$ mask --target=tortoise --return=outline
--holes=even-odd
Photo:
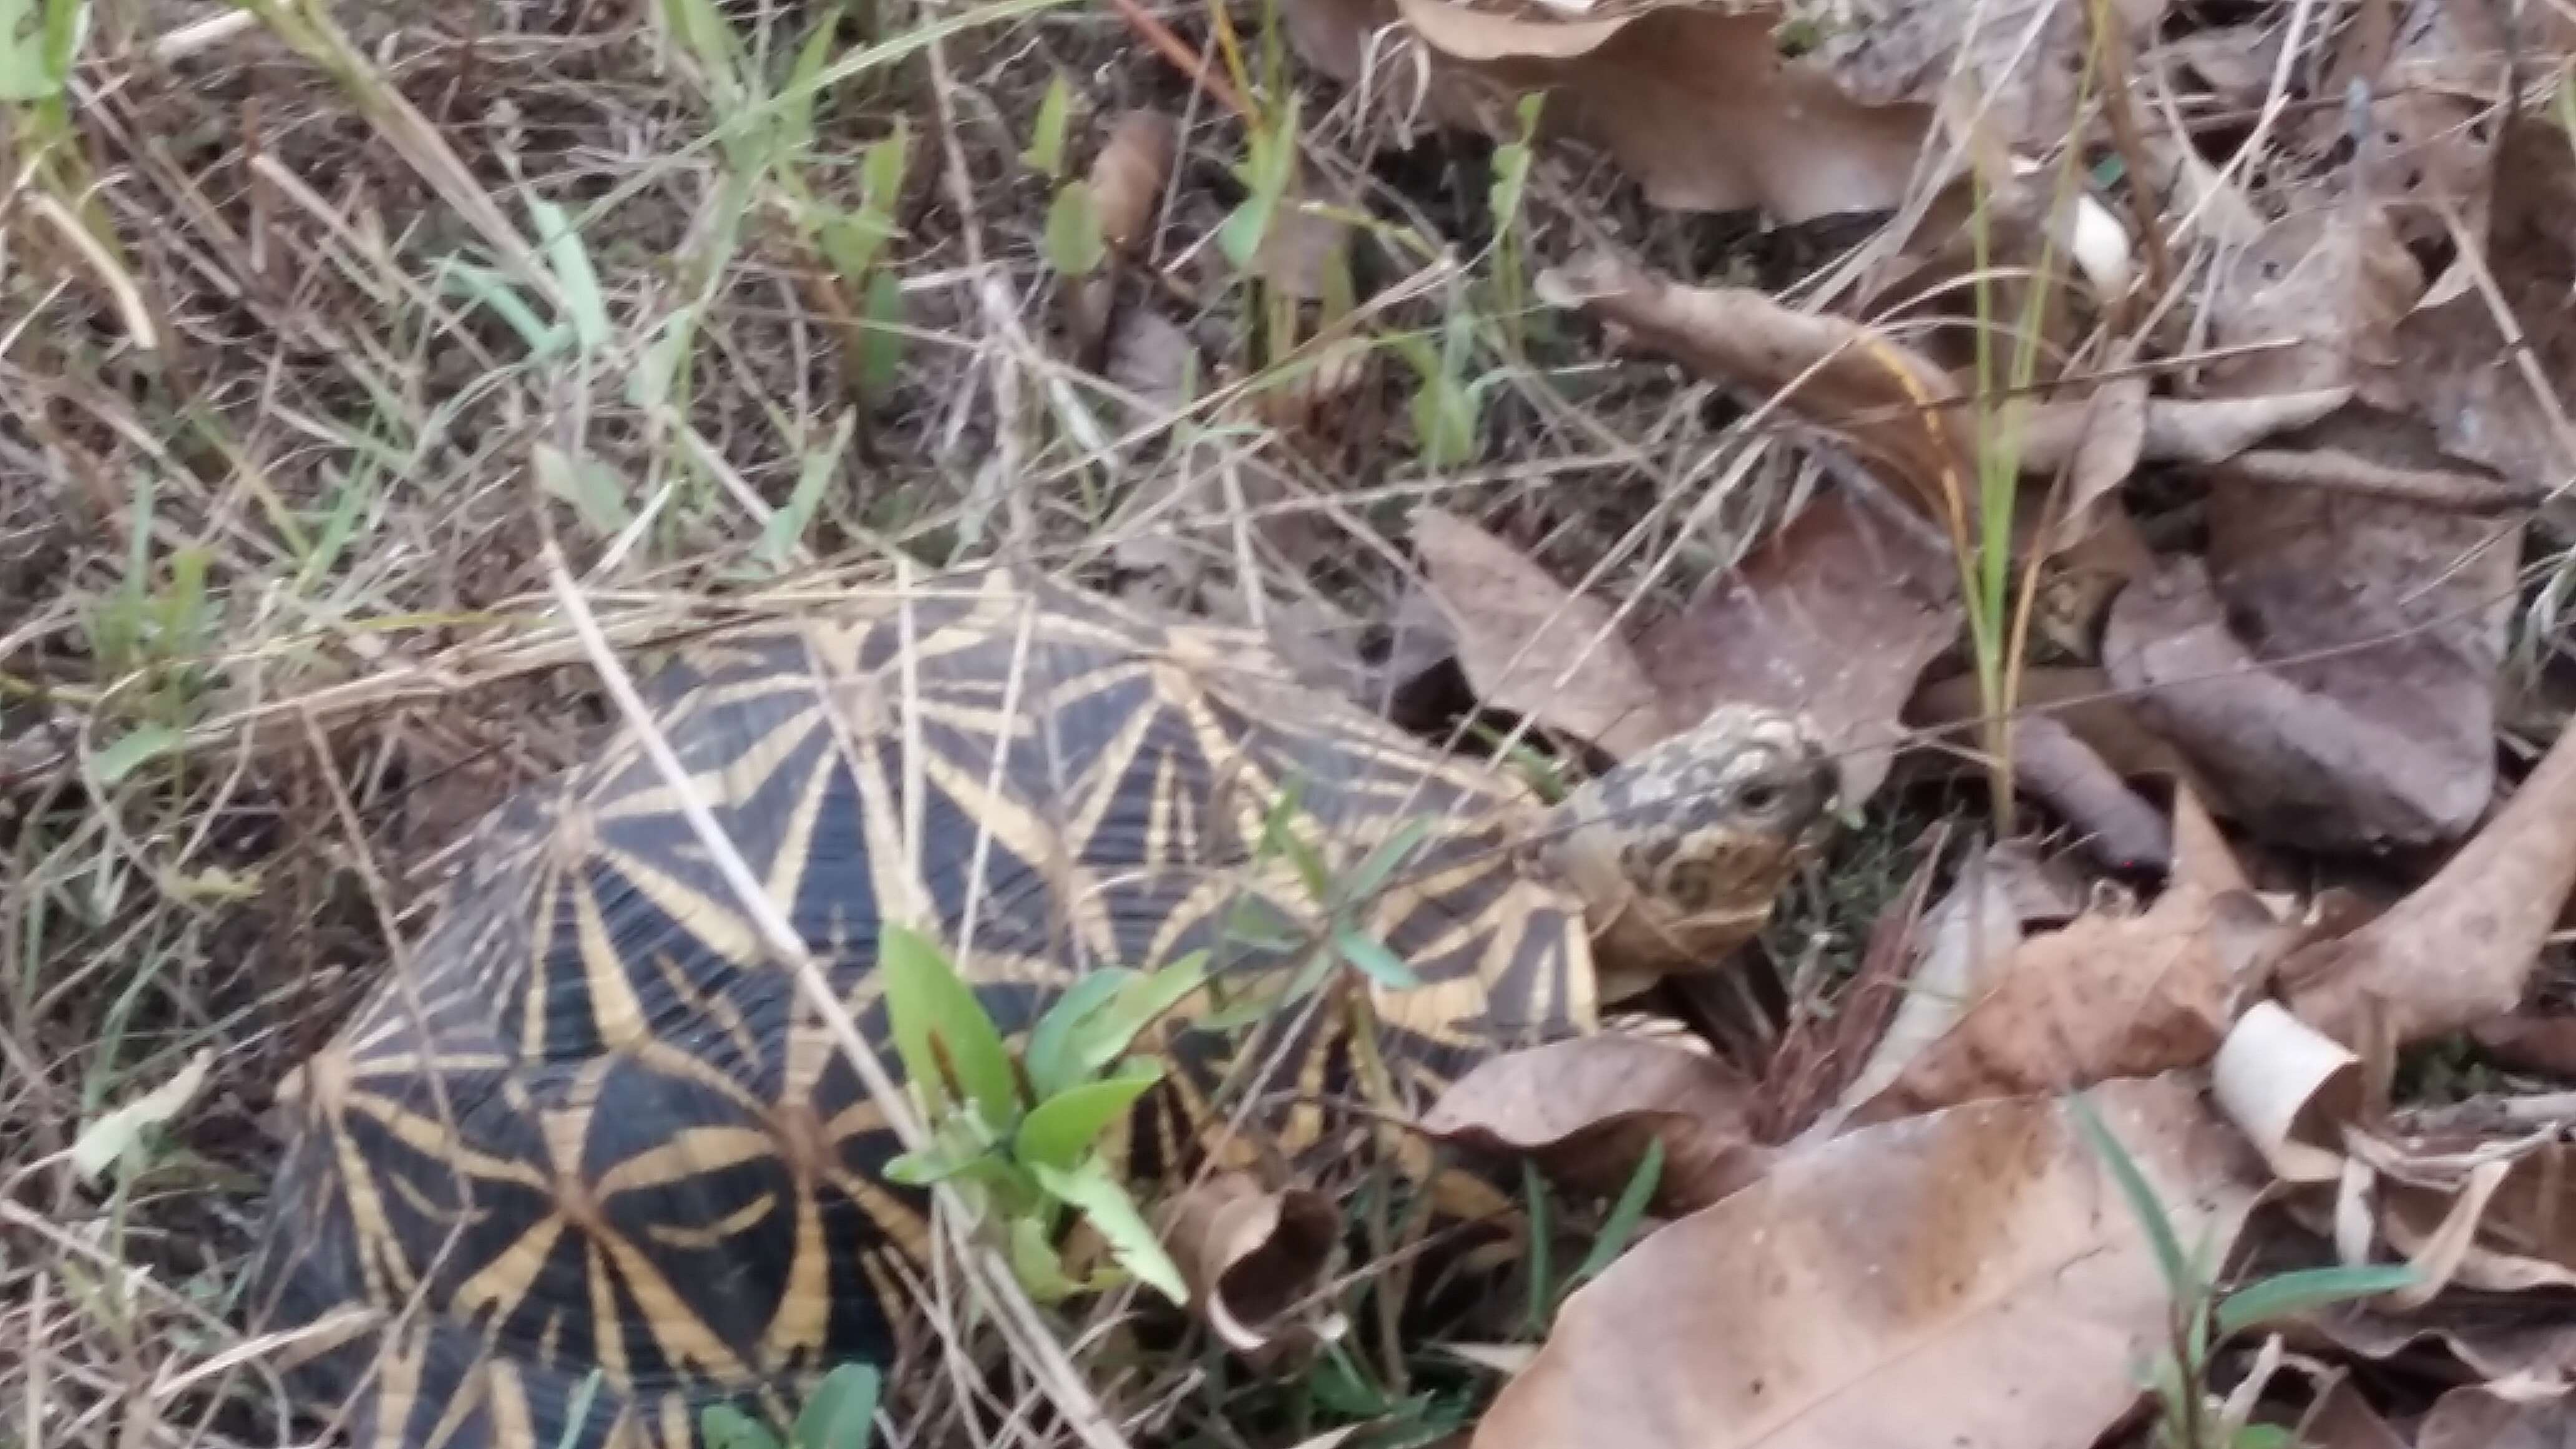
[[[1100,964],[1152,965],[1207,946],[1220,973],[1278,967],[1277,947],[1232,943],[1228,904],[1258,898],[1295,921],[1314,905],[1259,837],[1278,818],[1342,864],[1403,829],[1421,832],[1406,867],[1368,907],[1368,925],[1414,981],[1366,981],[1382,1059],[1415,1105],[1482,1054],[1592,1029],[1606,972],[1677,970],[1717,959],[1757,930],[1831,801],[1831,765],[1795,716],[1733,705],[1550,802],[1491,763],[1449,756],[1341,698],[1301,685],[1256,636],[1207,623],[1150,618],[1080,588],[998,567],[912,579],[793,618],[740,623],[678,648],[643,689],[648,714],[722,828],[873,1040],[886,1032],[872,970],[881,923],[930,922],[1005,1032],[1022,1031],[1065,982]],[[902,1257],[923,1251],[925,1203],[885,1180],[894,1138],[785,967],[771,957],[632,727],[549,783],[513,796],[466,836],[428,936],[279,1089],[287,1137],[251,1288],[289,1391],[382,1449],[689,1449],[702,1406],[722,1399],[778,1419],[787,1396],[831,1365],[884,1354],[903,1315]],[[1319,1026],[1301,1062],[1334,1050]]]

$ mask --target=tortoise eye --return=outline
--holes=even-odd
[[[1738,797],[1739,804],[1746,810],[1753,813],[1768,813],[1781,804],[1787,792],[1776,781],[1756,780],[1743,788]]]

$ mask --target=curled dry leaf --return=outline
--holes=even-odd
[[[2177,865],[2174,884],[2142,915],[2089,912],[2056,931],[2023,941],[1949,1031],[1914,1056],[1884,1089],[1856,1108],[1852,1120],[1869,1123],[1971,1100],[2079,1088],[2089,1083],[2201,1065],[2214,1056],[2240,999],[2263,978],[2290,941],[2290,929],[2243,889],[2211,887],[2235,871],[2215,830],[2186,791],[2177,798]]]
[[[1952,509],[1968,507],[1967,482],[1977,477],[1969,429],[1953,382],[1933,363],[1852,321],[1788,309],[1755,289],[1686,287],[1610,255],[1597,253],[1542,274],[1536,288],[1543,299],[1624,329],[1646,347],[1677,359],[1704,377],[1733,385],[1758,402],[1772,401],[1889,473],[1931,520],[1948,520]]]
[[[2306,1328],[2343,1351],[2373,1360],[2408,1359],[2426,1363],[2428,1349],[2445,1353],[2467,1374],[2521,1393],[2565,1393],[2576,1376],[2576,1324],[2570,1323],[2564,1306],[2555,1302],[2459,1298],[2439,1301],[2401,1315],[2374,1304],[2347,1304],[2313,1313]]]
[[[1644,631],[1637,650],[1678,720],[1698,719],[1719,701],[1752,701],[1800,711],[1840,760],[1842,800],[1857,805],[1875,791],[1905,733],[1899,718],[1923,668],[1955,638],[1961,621],[1950,561],[1912,522],[1866,506],[1843,489],[1817,496],[1741,565],[1708,585],[1687,608]]]
[[[1140,109],[1121,114],[1094,161],[1088,179],[1103,240],[1123,251],[1132,250],[1145,240],[1176,159],[1178,132],[1175,120],[1163,111]]]
[[[2033,714],[2013,720],[2009,733],[2013,780],[2055,809],[2078,833],[2083,845],[2097,860],[2115,869],[2161,869],[2170,864],[2173,844],[2163,814],[2135,790],[2075,732],[2053,717]]]
[[[1780,1161],[1760,1183],[1656,1233],[1569,1299],[1537,1360],[1504,1389],[1474,1435],[1475,1449],[1685,1449],[1947,1443],[2011,1449],[2088,1445],[2137,1400],[2133,1366],[2166,1340],[2170,1296],[2143,1231],[2064,1105],[2049,1096],[1981,1103],[1851,1133]],[[2255,1195],[2258,1169],[2229,1129],[2206,1113],[2191,1082],[2175,1077],[2106,1084],[2090,1095],[2106,1124],[2143,1171],[2182,1239],[2224,1257]]]
[[[2455,719],[2480,713],[2477,703],[2444,695],[2445,686],[2409,691],[2410,677],[2449,677],[2437,662],[2424,663],[2421,642],[2396,638],[2364,654],[2389,673],[2375,678],[2349,664],[2331,660],[2322,680],[2313,668],[2268,665],[2231,629],[2229,616],[2200,561],[2183,557],[2123,591],[2113,604],[2103,641],[2104,662],[2114,685],[2133,694],[2137,713],[2184,750],[2236,812],[2269,834],[2309,844],[2429,840],[2451,834],[2475,819],[2490,795],[2493,750],[2483,731],[2473,735]]]
[[[1477,694],[1487,702],[1588,740],[1616,757],[1631,754],[1676,732],[1663,700],[1606,606],[1566,590],[1522,554],[1478,526],[1438,509],[1423,509],[1414,518],[1414,539],[1433,596],[1452,628],[1463,668]]]
[[[2312,1024],[2349,1044],[2367,1011],[2382,1013],[2399,1043],[2421,1040],[2511,1012],[2520,999],[2539,950],[2576,880],[2576,729],[2562,735],[2501,811],[2431,879],[2382,915],[2344,937],[2307,946],[2284,963],[2280,976],[2293,1009]]]
[[[1245,1173],[1229,1172],[1201,1181],[1181,1193],[1168,1207],[1162,1234],[1190,1289],[1192,1305],[1224,1342],[1239,1352],[1256,1353],[1272,1344],[1291,1324],[1288,1316],[1317,1286],[1330,1262],[1341,1225],[1329,1201],[1304,1189],[1270,1190]]]
[[[1422,1120],[1422,1130],[1435,1137],[1476,1147],[1531,1155],[1560,1179],[1597,1193],[1615,1194],[1626,1184],[1650,1141],[1661,1140],[1666,1154],[1656,1203],[1665,1211],[1689,1211],[1718,1201],[1761,1175],[1766,1155],[1752,1142],[1746,1114],[1753,1084],[1715,1056],[1629,1035],[1602,1035],[1553,1043],[1480,1062],[1444,1094]]]
[[[2275,1174],[2287,1182],[2332,1182],[2341,1174],[2345,1162],[2335,1132],[2359,1116],[2365,1093],[2360,1059],[2270,1001],[2259,1001],[2247,1009],[2230,1030],[2212,1068],[2213,1096],[2219,1107],[2263,1155]]]

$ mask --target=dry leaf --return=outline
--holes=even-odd
[[[2576,1442],[2576,1410],[2564,1390],[2544,1398],[2508,1397],[2487,1386],[2464,1386],[2445,1393],[2425,1416],[2417,1431],[2416,1449],[2565,1449]]]
[[[2290,957],[2280,972],[2293,1009],[2319,1028],[2350,1044],[2365,1009],[2384,1010],[2398,1043],[2425,1039],[2509,1012],[2517,1005],[2542,943],[2576,880],[2576,729],[2560,737],[2496,817],[2454,855],[2434,877],[2384,914],[2342,938],[2311,945]]]
[[[2313,425],[2348,401],[2352,390],[2342,387],[2268,396],[2195,399],[2146,397],[2143,379],[2127,379],[2137,386],[2122,390],[2108,384],[2096,395],[2109,394],[2118,434],[2134,433],[2134,444],[2128,446],[2129,461],[2217,463],[2273,435]],[[2107,446],[2094,437],[2105,430],[2096,398],[2046,402],[2014,412],[2021,470],[2042,475],[2077,461],[2085,448]]]
[[[1340,1229],[1339,1217],[1327,1199],[1301,1189],[1269,1190],[1245,1173],[1224,1173],[1190,1186],[1169,1204],[1162,1234],[1189,1286],[1193,1305],[1223,1341],[1239,1352],[1256,1353],[1274,1342],[1287,1326],[1286,1317],[1316,1287],[1330,1262]]]
[[[2172,743],[2150,729],[2104,670],[2082,666],[2034,666],[2023,670],[2014,702],[2021,711],[2054,719],[2068,728],[2107,766],[2126,779],[2160,778],[2184,781],[2206,800],[2211,792]],[[1907,719],[1922,730],[1958,732],[1977,724],[1984,712],[1978,681],[1973,674],[1958,674],[1925,686],[1909,706]]]
[[[2576,1373],[2576,1324],[2570,1324],[2564,1304],[2535,1300],[2442,1300],[2401,1317],[2376,1304],[2344,1305],[2310,1315],[2306,1327],[2344,1351],[2375,1360],[2420,1359],[2425,1348],[2437,1346],[2466,1371],[2490,1383],[2528,1393],[2565,1392]]]
[[[1121,310],[1109,335],[1103,372],[1108,379],[1156,416],[1167,416],[1183,404],[1195,347],[1187,332],[1151,306],[1137,305]]]
[[[2204,1064],[2216,1053],[2239,999],[2262,978],[2288,942],[2288,932],[2261,903],[2240,889],[2212,889],[2206,882],[2233,869],[2224,859],[2176,866],[2174,884],[2142,915],[2090,912],[2056,931],[2023,941],[1985,990],[1945,1034],[1914,1057],[1887,1087],[1856,1109],[1852,1120],[1870,1122],[1983,1098],[2080,1088],[2088,1083]],[[2193,854],[2225,853],[2206,819],[2177,825],[2178,849]],[[2196,815],[2200,807],[2184,792],[2177,800],[2178,815]]]
[[[1676,732],[1660,694],[1605,606],[1562,588],[1540,568],[1501,540],[1453,514],[1427,508],[1414,515],[1414,539],[1432,594],[1453,629],[1462,666],[1478,695],[1487,702],[1588,740],[1617,757],[1632,754]]]
[[[2576,1015],[2539,1015],[2528,1011],[2471,1026],[2470,1035],[2480,1048],[2510,1068],[2576,1081]]]
[[[1102,238],[1113,247],[1127,252],[1145,241],[1173,167],[1177,148],[1177,126],[1171,115],[1142,108],[1119,116],[1087,176]]]
[[[1966,860],[1949,894],[1924,913],[1914,933],[1920,952],[1903,978],[1901,999],[1865,1062],[1846,1085],[1835,1107],[1807,1129],[1808,1141],[1835,1134],[1858,1106],[1882,1094],[1914,1060],[1949,1033],[1972,1004],[1985,995],[2025,940],[2025,927],[2076,917],[2086,900],[2083,885],[2045,862],[2027,841],[2000,841]]]
[[[1628,1181],[1650,1140],[1661,1140],[1666,1152],[1656,1204],[1666,1212],[1686,1211],[1714,1203],[1761,1175],[1767,1156],[1751,1139],[1746,1113],[1753,1086],[1743,1075],[1707,1053],[1621,1035],[1600,1035],[1544,1045],[1482,1061],[1451,1087],[1422,1119],[1422,1131],[1435,1137],[1487,1149],[1532,1155],[1555,1176],[1595,1193],[1616,1194]]]
[[[2410,677],[2449,677],[2419,641],[2401,637],[2356,654],[2381,675],[2337,655],[2321,680],[2313,668],[2270,667],[2231,630],[2229,616],[2200,561],[2183,557],[2122,591],[2112,607],[2103,642],[2104,663],[2115,686],[2132,693],[2137,714],[2184,749],[2234,811],[2271,835],[2309,844],[2430,840],[2454,833],[2476,818],[2490,795],[2493,766],[2491,742],[2456,723],[2458,717],[2481,713],[2477,701],[2427,699],[2443,689],[2409,690]]]
[[[1638,652],[1677,719],[1698,719],[1720,701],[1753,701],[1800,712],[1839,761],[1841,798],[1849,804],[1865,801],[1885,777],[1896,746],[1907,737],[1899,719],[1921,669],[1956,637],[1962,615],[1955,602],[1955,570],[1945,555],[1901,520],[1870,509],[1842,489],[1818,495],[1738,568],[1711,582],[1686,609],[1644,632]]]
[[[2407,1441],[2397,1433],[2344,1375],[2338,1374],[2301,1417],[2292,1442],[2307,1449],[2408,1449]]]
[[[1474,1436],[1476,1449],[1725,1449],[1729,1446],[1972,1444],[1981,1449],[2082,1449],[2137,1401],[2133,1367],[2166,1341],[2170,1295],[2138,1222],[2060,1101],[2043,1098],[1982,1103],[1855,1132],[1778,1163],[1764,1181],[1653,1235],[1569,1299],[1537,1360],[1503,1390]],[[2091,1094],[2105,1122],[2146,1175],[2184,1242],[2207,1242],[2222,1260],[2254,1196],[2258,1169],[2229,1129],[2206,1114],[2190,1081],[2167,1078],[2106,1084]]]
[[[2277,1176],[2288,1182],[2334,1182],[2345,1165],[2335,1130],[2358,1117],[2365,1094],[2360,1059],[2271,1002],[2259,1000],[2233,1025],[2212,1066],[2212,1091],[2217,1105],[2260,1151]]]
[[[1964,509],[1976,471],[1967,421],[1952,381],[1930,361],[1849,320],[1791,310],[1755,289],[1685,287],[1611,256],[1597,253],[1541,275],[1537,288],[1543,299],[1627,330],[1648,348],[1676,358],[1702,376],[1733,385],[1755,400],[1777,404],[1891,474],[1930,519],[1946,520],[1954,503]]]
[[[1598,22],[1522,19],[1435,0],[1299,0],[1289,8],[1291,34],[1311,62],[1346,82],[1359,78],[1363,49],[1381,28],[1398,21],[1422,41],[1431,59],[1431,108],[1444,124],[1477,128],[1508,125],[1510,95],[1543,90],[1550,96],[1543,118],[1550,133],[1578,136],[1608,150],[1654,204],[1691,210],[1730,211],[1757,207],[1786,223],[1891,207],[1903,200],[1929,123],[1928,108],[1910,105],[1875,108],[1851,102],[1815,64],[1780,58],[1774,37],[1779,14],[1671,7]]]
[[[2171,862],[2172,841],[2162,812],[2135,791],[2069,727],[2048,715],[2032,714],[2013,720],[2009,734],[2013,780],[2049,805],[2077,831],[2082,844],[2101,863],[2119,870],[2162,869]]]

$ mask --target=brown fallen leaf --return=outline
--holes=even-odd
[[[1414,538],[1432,596],[1451,625],[1462,666],[1480,698],[1591,742],[1617,757],[1635,753],[1677,731],[1661,695],[1606,606],[1565,589],[1519,552],[1474,524],[1438,509],[1425,508],[1414,517]]]
[[[1860,325],[1841,318],[1796,311],[1751,288],[1683,286],[1607,253],[1595,253],[1542,274],[1536,288],[1542,299],[1624,329],[1650,349],[1675,358],[1706,378],[1732,385],[1760,403],[1776,403],[1887,473],[1935,523],[1945,528],[1969,506],[1975,467],[1969,424],[1953,381],[1932,362]]]
[[[2374,1304],[2345,1304],[2310,1314],[2304,1328],[2339,1350],[2374,1360],[2408,1359],[2427,1363],[2430,1349],[2448,1356],[2464,1374],[2530,1393],[2566,1392],[2576,1378],[2576,1329],[2562,1304],[2536,1299],[2461,1298],[2438,1301],[2400,1316]],[[2449,1373],[2449,1366],[2433,1361],[2427,1365]]]
[[[2051,807],[2076,830],[2081,844],[2101,863],[2118,870],[2161,870],[2171,863],[2172,841],[2163,813],[2135,791],[2076,733],[2054,718],[2036,713],[2013,720],[2009,731],[2013,779]]]
[[[2217,786],[2216,796],[2265,833],[2296,843],[2421,842],[2451,835],[2475,819],[2490,798],[2493,767],[2491,742],[2443,715],[2478,713],[2473,701],[2424,699],[2412,714],[2399,707],[2408,663],[2420,659],[2420,645],[2396,638],[2369,652],[2387,673],[2375,679],[2348,664],[2336,667],[2337,692],[2311,686],[2314,674],[2268,665],[2237,633],[2200,560],[2180,557],[2122,592],[2113,603],[2103,640],[2104,664],[2115,686],[2131,693],[2137,714],[2182,749]],[[2437,662],[2416,673],[2447,678]]]
[[[2308,1449],[2409,1449],[2408,1443],[2353,1385],[2350,1377],[2340,1374],[2309,1406],[2294,1431],[2293,1442]]]
[[[1986,1102],[1855,1132],[1781,1161],[1762,1182],[1654,1234],[1569,1299],[1538,1358],[1503,1390],[1475,1432],[1475,1449],[1697,1449],[1947,1443],[1990,1449],[2074,1449],[2088,1444],[2138,1400],[2132,1366],[2166,1341],[2170,1296],[2142,1230],[2066,1108],[2054,1097]],[[2187,1078],[2110,1082],[2090,1094],[2103,1120],[2143,1171],[2185,1242],[2206,1242],[2222,1259],[2256,1194],[2260,1173],[2232,1132],[2207,1114]]]
[[[2542,485],[2497,478],[2467,466],[2445,467],[2406,466],[2359,456],[2335,447],[2297,450],[2256,449],[2225,460],[2212,469],[2213,478],[2231,487],[2319,489],[2450,512],[2493,515],[2537,507],[2550,496]]]
[[[2186,759],[2171,742],[2152,730],[2106,672],[2092,666],[2038,665],[2023,670],[2016,699],[2019,709],[2059,720],[2123,779],[2181,779],[2206,800],[2210,792]],[[1919,729],[1951,731],[1979,722],[1984,708],[1974,674],[1959,674],[1925,685],[1908,708],[1907,719]]]
[[[1684,610],[1649,627],[1639,639],[1638,655],[1678,719],[1698,719],[1720,701],[1752,701],[1800,711],[1840,762],[1842,800],[1864,802],[1884,779],[1896,748],[1907,736],[1899,718],[1923,667],[1956,637],[1962,616],[1955,600],[1955,567],[1911,522],[1870,508],[1842,489],[1818,495],[1734,570],[1711,581]]]
[[[2564,1449],[2576,1440],[2576,1407],[2565,1392],[2540,1399],[2526,1393],[2499,1393],[2493,1387],[2472,1385],[2444,1392],[2418,1426],[2414,1449]]]
[[[1912,1058],[1885,1088],[1853,1111],[1854,1122],[1875,1122],[1977,1099],[2080,1088],[2090,1083],[2204,1064],[2215,1055],[2239,1001],[2259,985],[2290,939],[2290,929],[2243,889],[2211,888],[2234,870],[2215,829],[2186,792],[2177,797],[2178,853],[2223,858],[2177,865],[2174,884],[2142,915],[2089,912],[2058,930],[2022,941],[1984,991],[1943,1035]]]
[[[1598,1194],[1615,1194],[1626,1185],[1650,1141],[1662,1141],[1666,1153],[1655,1203],[1661,1212],[1685,1212],[1716,1202],[1762,1175],[1768,1154],[1752,1141],[1746,1114],[1754,1084],[1715,1056],[1651,1040],[1604,1034],[1515,1052],[1478,1064],[1445,1093],[1421,1121],[1422,1130],[1433,1137],[1488,1150],[1530,1155],[1561,1180]]]
[[[2382,915],[2346,936],[2305,947],[2283,964],[2280,976],[2294,1010],[2314,1025],[2350,1044],[2366,1009],[2383,1012],[2399,1043],[2417,1041],[2502,1015],[2515,1008],[2546,935],[2576,882],[2576,729],[2557,740],[2501,811],[2427,882]]]
[[[2485,1051],[2510,1068],[2576,1081],[2576,1016],[2536,1014],[2526,1011],[2471,1026],[2470,1037]]]
[[[1227,1171],[1186,1188],[1166,1207],[1162,1236],[1184,1274],[1194,1308],[1221,1340],[1240,1353],[1257,1353],[1273,1344],[1290,1325],[1288,1314],[1319,1285],[1337,1243],[1341,1220],[1327,1199],[1302,1189],[1270,1190],[1246,1173]]]
[[[1931,115],[1923,105],[1872,107],[1850,101],[1815,64],[1780,57],[1773,36],[1782,18],[1777,12],[1666,7],[1599,21],[1525,18],[1434,0],[1297,0],[1286,8],[1291,38],[1311,64],[1346,83],[1359,79],[1371,40],[1391,25],[1419,39],[1429,60],[1429,110],[1443,125],[1499,131],[1510,124],[1511,95],[1547,91],[1546,132],[1580,137],[1611,152],[1657,206],[1724,212],[1757,207],[1788,223],[1895,206],[1904,198]]]
[[[1125,112],[1113,125],[1087,176],[1103,240],[1124,252],[1144,243],[1177,156],[1178,128],[1174,118],[1159,110],[1141,109]]]
[[[2225,460],[2274,435],[2312,425],[2333,412],[2350,397],[2350,388],[2339,387],[2267,396],[2194,399],[2146,397],[2141,379],[2133,402],[2117,400],[2124,411],[2133,409],[2136,424],[2129,462],[2186,462],[2208,464]],[[2099,405],[2090,398],[2048,402],[2016,410],[2012,420],[2023,471],[2047,474],[2077,459],[2083,448],[2097,445]]]

